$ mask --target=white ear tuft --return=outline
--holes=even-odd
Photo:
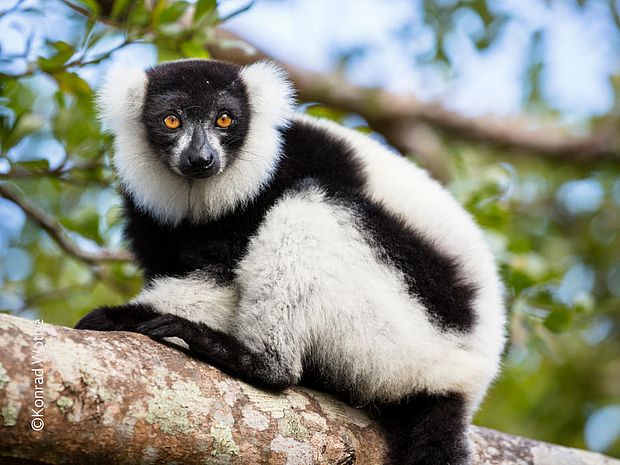
[[[118,133],[121,128],[127,124],[137,121],[141,114],[146,90],[147,76],[143,70],[123,64],[113,64],[106,73],[103,85],[97,93],[97,104],[99,111],[99,116],[105,129]]]
[[[272,62],[262,61],[241,68],[241,77],[247,87],[250,104],[256,117],[264,119],[271,120],[274,126],[283,126],[288,123],[294,111],[295,91],[285,72]]]

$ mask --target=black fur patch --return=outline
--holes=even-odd
[[[108,306],[100,307],[93,310],[79,321],[74,328],[78,329],[82,329],[102,331],[123,331],[136,332],[139,325],[153,318],[157,314],[150,305],[134,303],[128,303],[116,307]]]
[[[411,228],[401,219],[394,216],[381,206],[373,202],[357,198],[348,198],[352,209],[359,213],[362,224],[361,232],[373,243],[380,259],[395,266],[402,273],[411,296],[416,296],[426,308],[434,322],[445,330],[469,331],[475,322],[476,316],[472,307],[472,302],[476,293],[476,287],[465,280],[455,260],[438,251],[436,247],[419,233]]]
[[[387,404],[376,404],[370,414],[375,416],[384,429],[389,452],[387,465],[469,465],[469,452],[466,436],[467,423],[465,402],[462,396],[458,394],[435,395],[421,393],[410,397],[397,403]]]
[[[391,214],[381,205],[367,199],[363,193],[365,179],[362,168],[345,142],[322,130],[306,124],[297,122],[284,131],[284,156],[270,185],[245,208],[237,210],[216,220],[196,225],[186,221],[176,226],[163,226],[147,213],[141,212],[134,206],[129,195],[125,195],[127,224],[126,235],[135,254],[144,268],[147,280],[159,275],[181,276],[197,269],[207,269],[222,283],[230,282],[234,277],[234,269],[245,253],[250,238],[257,230],[267,211],[284,192],[297,186],[304,180],[311,179],[322,186],[335,201],[353,209],[359,218],[361,230],[378,251],[378,257],[396,267],[402,272],[410,293],[421,299],[434,322],[444,329],[468,331],[476,321],[472,305],[476,290],[464,280],[455,261],[438,251],[431,243]]]

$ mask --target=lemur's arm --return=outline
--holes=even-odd
[[[273,350],[258,351],[250,348],[245,343],[234,336],[211,328],[203,324],[192,322],[180,317],[168,314],[158,316],[137,326],[136,332],[146,335],[158,341],[168,337],[178,337],[184,340],[192,352],[206,359],[229,374],[254,385],[277,390],[283,389],[295,383],[296,379],[291,368],[284,363],[279,353]]]
[[[181,278],[171,277],[165,277],[154,279],[144,288],[140,294],[127,304],[115,307],[102,307],[94,310],[78,322],[76,329],[90,329],[104,331],[137,331],[137,326],[162,314],[178,316],[192,322],[202,323],[214,329],[225,332],[229,330],[233,318],[232,313],[238,302],[238,293],[234,285],[220,285],[211,276],[204,272],[197,272]]]
[[[129,331],[144,334],[158,341],[173,337],[181,338],[192,351],[230,374],[253,384],[273,389],[282,389],[297,381],[292,368],[285,363],[277,350],[268,346],[261,350],[253,349],[233,334],[234,320],[239,299],[236,287],[219,285],[203,274],[196,274],[183,278],[160,278],[155,280],[130,303],[115,307],[99,307],[78,322],[76,328],[104,331]]]

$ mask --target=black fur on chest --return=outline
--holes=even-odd
[[[224,283],[233,279],[233,270],[246,248],[250,237],[257,227],[258,219],[249,215],[230,215],[221,220],[196,224],[186,221],[174,226],[161,224],[147,213],[139,211],[128,196],[125,196],[125,214],[127,219],[125,227],[125,235],[130,244],[131,248],[143,270],[147,281],[158,276],[182,276],[199,269],[208,270],[213,273],[217,280]]]

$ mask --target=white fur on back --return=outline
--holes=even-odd
[[[404,219],[409,226],[422,234],[445,254],[456,259],[463,277],[473,282],[478,291],[473,308],[478,317],[472,333],[459,335],[461,342],[484,369],[479,375],[479,398],[473,397],[474,404],[480,401],[486,387],[499,371],[499,361],[505,340],[505,316],[503,298],[503,288],[499,279],[494,260],[481,231],[472,218],[441,185],[430,177],[427,172],[419,168],[406,159],[389,151],[378,142],[358,132],[329,121],[317,119],[302,115],[296,115],[298,120],[324,129],[346,141],[354,148],[354,152],[363,164],[368,181],[367,192],[370,197],[380,203],[392,213]],[[466,376],[467,364],[460,369],[456,365],[455,370]],[[446,360],[450,357],[446,352]]]
[[[176,224],[185,218],[196,222],[209,218],[216,218],[252,200],[272,177],[281,153],[281,138],[278,128],[286,124],[292,113],[293,105],[293,94],[291,85],[285,78],[283,72],[273,65],[265,62],[261,62],[242,68],[240,77],[247,89],[251,111],[251,120],[247,136],[238,156],[230,162],[221,173],[204,180],[190,181],[171,171],[151,150],[146,139],[146,132],[141,119],[147,80],[146,74],[140,70],[113,67],[108,74],[99,96],[99,105],[103,122],[115,135],[115,148],[114,165],[122,185],[139,207],[149,212],[163,223]]]
[[[425,306],[409,293],[402,274],[381,260],[361,232],[359,218],[348,208],[328,200],[321,189],[316,187],[286,195],[271,209],[250,244],[236,271],[236,279],[230,286],[222,287],[203,274],[196,274],[187,278],[160,277],[134,301],[152,305],[161,313],[173,314],[233,335],[255,352],[275,351],[298,377],[301,373],[303,360],[312,359],[332,382],[353,388],[361,399],[395,401],[415,392],[462,393],[468,401],[470,411],[476,407],[497,369],[499,352],[492,339],[502,335],[501,317],[492,317],[490,322],[480,321],[472,334],[442,331],[430,318]],[[492,300],[484,309],[476,308],[482,318],[490,316]],[[490,339],[483,340],[482,329],[491,331]],[[502,315],[501,304],[491,310]],[[499,327],[490,327],[500,319]]]

